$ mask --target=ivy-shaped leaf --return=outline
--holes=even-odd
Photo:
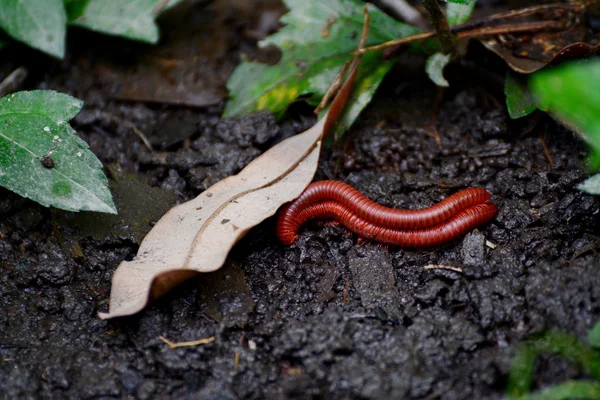
[[[65,94],[52,91],[39,91],[34,91],[14,93],[0,99],[0,185],[46,206],[51,206],[71,211],[87,210],[109,213],[117,213],[109,190],[107,180],[102,171],[102,164],[89,149],[87,144],[78,136],[68,123],[79,111],[82,105],[81,101]]]
[[[234,72],[228,82],[231,98],[225,110],[225,116],[235,116],[267,108],[280,117],[291,102],[301,96],[312,95],[311,103],[317,103],[322,97],[342,66],[351,59],[359,41],[363,23],[363,11],[364,3],[358,0],[284,0],[290,11],[280,19],[285,25],[280,31],[259,43],[261,47],[276,45],[282,52],[282,59],[275,65],[271,66],[255,62],[243,61]],[[342,119],[348,127],[369,100],[394,61],[382,60],[379,53],[365,55],[355,84],[354,99]],[[397,22],[376,8],[370,6],[371,25],[367,46],[418,33],[418,28]]]
[[[64,56],[66,25],[66,14],[62,0],[0,0],[0,28],[15,39],[60,59]]]

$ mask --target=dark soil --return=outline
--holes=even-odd
[[[3,51],[2,75],[23,64],[32,72],[22,89],[53,88],[86,100],[84,109],[72,124],[106,166],[120,217],[68,213],[44,208],[0,188],[0,398],[174,398],[223,399],[246,398],[491,399],[503,397],[511,358],[524,337],[550,329],[563,330],[583,339],[600,316],[599,199],[574,188],[587,176],[584,145],[571,133],[541,114],[516,122],[508,118],[499,86],[472,72],[484,70],[502,80],[501,62],[475,47],[469,59],[448,70],[452,89],[441,95],[420,72],[422,66],[405,56],[350,133],[324,152],[316,179],[338,179],[351,184],[381,204],[401,208],[416,208],[430,205],[463,187],[484,187],[501,209],[494,222],[441,249],[412,252],[361,242],[338,226],[306,226],[295,245],[286,248],[275,239],[272,219],[253,229],[236,247],[222,270],[194,278],[135,316],[105,322],[95,314],[107,310],[112,273],[120,262],[134,256],[141,238],[170,206],[190,199],[224,177],[233,174],[274,143],[311,126],[315,119],[301,107],[295,107],[280,124],[265,112],[233,120],[219,120],[223,104],[195,109],[112,100],[97,78],[96,62],[109,57],[116,45],[124,55],[129,46],[142,52],[149,47],[75,30],[69,36],[69,55],[65,62],[52,61],[21,46]],[[253,52],[261,7],[251,13],[231,15],[226,19],[232,44],[217,64],[232,69],[242,50]],[[577,367],[557,358],[541,358],[536,367],[535,388],[585,375]],[[171,350],[158,336],[179,342],[216,336],[210,344]],[[145,133],[158,149],[152,154],[131,128],[132,123]],[[460,267],[462,271],[422,268],[429,265]],[[553,167],[545,155],[541,138],[546,141]],[[195,14],[204,15],[204,5],[196,5]]]

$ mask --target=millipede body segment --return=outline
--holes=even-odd
[[[497,214],[497,206],[488,202],[491,196],[486,190],[474,188],[467,189],[450,196],[434,206],[418,210],[398,210],[382,206],[372,201],[349,185],[335,181],[322,181],[311,184],[299,198],[283,207],[277,221],[277,236],[282,243],[289,245],[296,241],[298,229],[309,219],[334,219],[353,232],[364,238],[378,242],[396,246],[417,248],[438,246],[450,242],[492,219]]]

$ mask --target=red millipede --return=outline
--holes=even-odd
[[[335,201],[345,206],[362,219],[380,226],[397,229],[419,229],[437,225],[460,212],[478,204],[487,203],[491,197],[489,193],[483,189],[471,188],[460,191],[450,196],[433,206],[416,210],[402,210],[390,208],[377,204],[349,185],[338,181],[325,180],[310,184],[297,199],[283,207],[280,213],[280,220],[283,224],[299,211],[313,204],[328,201]]]
[[[300,226],[309,219],[322,218],[335,219],[352,231],[366,238],[380,242],[405,247],[430,247],[446,243],[491,220],[497,212],[497,207],[489,202],[491,195],[483,189],[471,188],[455,193],[434,206],[418,210],[399,210],[382,206],[372,201],[352,187],[344,183],[336,181],[321,181],[309,185],[299,198],[284,206],[280,212],[277,223],[277,236],[283,244],[290,245],[295,241]]]
[[[419,248],[439,246],[452,241],[481,225],[491,220],[497,213],[497,205],[490,203],[478,204],[460,212],[441,224],[421,229],[393,229],[374,224],[357,216],[347,207],[335,201],[326,201],[320,203],[316,203],[303,208],[286,223],[281,223],[281,218],[277,225],[277,236],[283,244],[290,245],[296,240],[298,231],[301,225],[311,219],[332,219],[336,220],[353,232],[364,238],[386,244],[402,247]]]

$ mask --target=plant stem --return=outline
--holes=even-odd
[[[433,25],[445,54],[454,54],[456,50],[456,40],[449,27],[447,20],[442,12],[437,0],[421,0],[430,15]]]

